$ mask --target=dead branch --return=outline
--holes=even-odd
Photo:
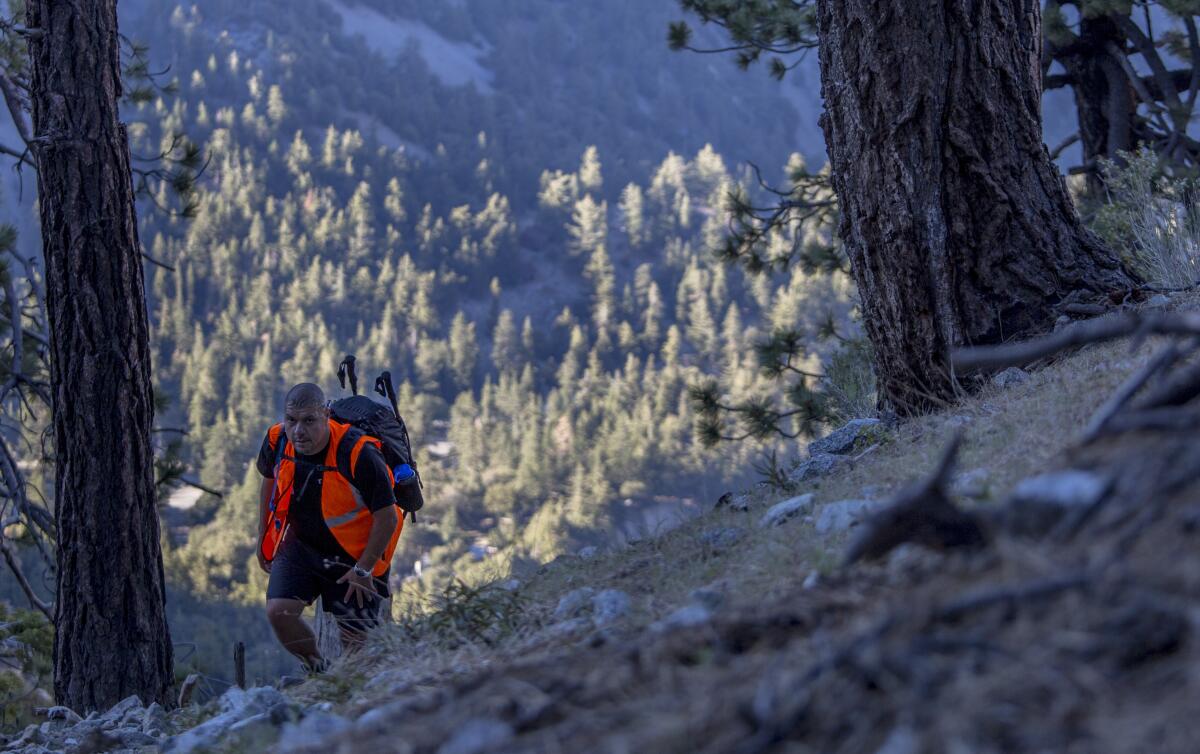
[[[1104,429],[1104,433],[1116,434],[1140,431],[1171,431],[1178,432],[1194,430],[1200,426],[1200,409],[1195,408],[1183,410],[1171,406],[1123,413],[1112,418]]]
[[[971,592],[936,609],[933,616],[934,621],[954,621],[962,618],[971,613],[997,605],[1005,604],[1011,607],[1019,603],[1039,600],[1056,595],[1061,592],[1085,587],[1091,583],[1093,578],[1091,574],[1086,572],[1062,577],[1041,580],[999,589],[987,589]]]
[[[1048,357],[1070,348],[1103,342],[1140,333],[1151,335],[1200,336],[1200,312],[1161,312],[1147,315],[1139,313],[1108,317],[1076,323],[1046,336],[1022,342],[957,349],[952,352],[951,360],[955,371],[990,370],[1027,364],[1038,359]]]
[[[949,442],[932,474],[895,497],[888,507],[873,515],[862,527],[860,533],[851,543],[844,556],[843,565],[849,565],[860,560],[878,559],[900,545],[910,541],[937,550],[985,546],[990,538],[978,515],[960,510],[949,498],[946,490],[962,439],[960,431]]]
[[[54,620],[52,607],[38,597],[24,573],[12,543],[0,531],[0,552],[3,556],[10,570],[16,579],[19,586],[32,606],[52,621]]]
[[[191,697],[200,678],[200,674],[190,673],[185,679],[181,685],[177,701],[177,706],[181,708],[185,707],[190,703]]]
[[[1200,361],[1180,368],[1166,381],[1146,396],[1139,404],[1138,409],[1153,409],[1184,405],[1200,394]]]
[[[213,488],[207,486],[197,481],[185,476],[180,476],[177,480],[181,483],[215,496],[219,498],[223,498],[223,493]]]
[[[1153,376],[1170,367],[1181,355],[1178,345],[1173,343],[1168,345],[1140,369],[1128,378],[1095,413],[1087,425],[1081,438],[1080,444],[1087,444],[1093,441],[1104,431],[1111,420]]]

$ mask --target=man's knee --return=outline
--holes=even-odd
[[[297,600],[283,599],[269,599],[267,603],[266,611],[269,622],[274,626],[289,625],[299,620],[304,608],[304,603]]]

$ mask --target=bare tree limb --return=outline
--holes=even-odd
[[[1149,380],[1153,376],[1161,371],[1170,367],[1181,355],[1178,345],[1173,342],[1164,348],[1153,358],[1126,380],[1095,413],[1084,430],[1080,443],[1085,444],[1092,442],[1101,434],[1112,419]]]
[[[1072,324],[1054,333],[1028,341],[998,345],[956,349],[952,352],[951,361],[956,371],[989,370],[1024,364],[1059,353],[1070,348],[1116,339],[1141,332],[1148,335],[1200,336],[1200,311],[1158,313],[1150,315],[1134,314],[1106,317]]]
[[[50,620],[54,620],[52,607],[38,597],[24,573],[11,542],[0,531],[0,552],[32,607],[38,610]]]

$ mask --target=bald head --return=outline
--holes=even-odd
[[[329,420],[330,412],[326,405],[325,395],[319,386],[311,383],[302,383],[293,387],[286,396],[283,424],[284,430],[297,452],[307,455],[319,453],[329,444]]]
[[[326,399],[322,390],[318,385],[311,383],[302,383],[296,385],[289,390],[285,400],[285,408],[294,409],[325,408]]]

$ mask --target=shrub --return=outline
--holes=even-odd
[[[1120,153],[1123,164],[1103,159],[1101,165],[1106,187],[1106,200],[1098,209],[1092,224],[1095,231],[1112,247],[1120,250],[1125,261],[1147,281],[1166,286],[1188,286],[1197,281],[1197,257],[1200,252],[1200,204],[1197,193],[1200,188],[1195,177],[1174,177],[1164,173],[1157,155],[1150,148],[1143,147],[1133,153]]]

